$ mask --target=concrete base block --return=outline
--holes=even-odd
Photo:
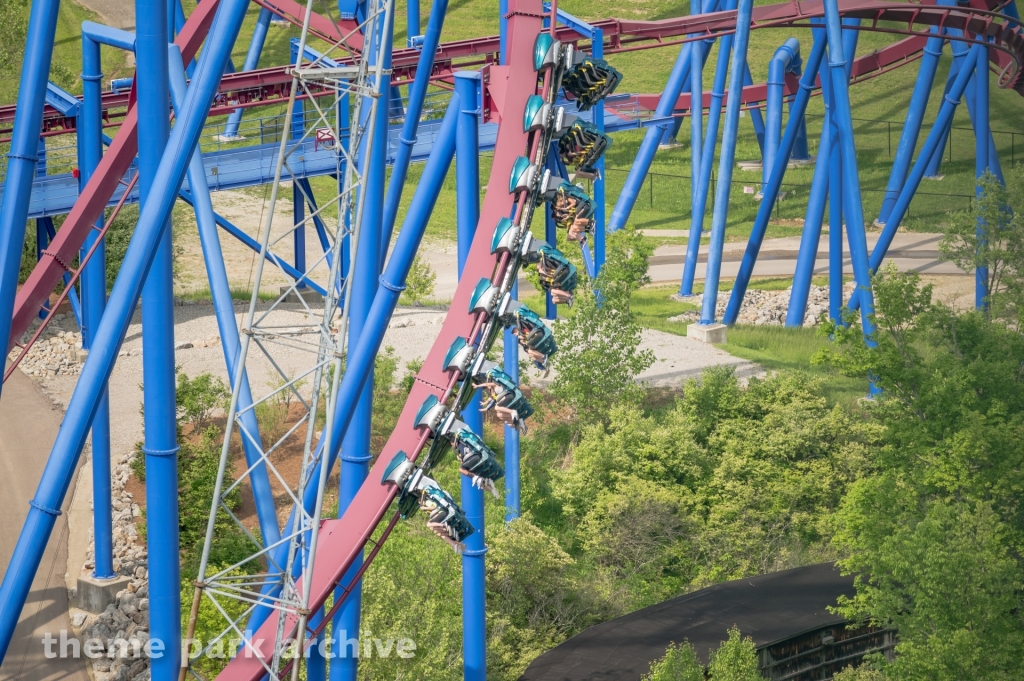
[[[692,323],[687,326],[687,336],[708,344],[723,344],[727,342],[727,326],[723,324],[715,324],[705,325]]]
[[[307,288],[302,290],[302,299],[308,305],[319,305],[323,303],[324,297],[311,289]],[[280,290],[282,295],[287,294],[283,301],[287,303],[301,303],[298,293],[294,290],[289,291],[290,286],[282,286]]]
[[[77,599],[77,604],[80,609],[95,613],[102,613],[108,605],[115,602],[117,593],[125,589],[131,581],[130,577],[120,576],[110,579],[98,579],[88,573],[78,576],[76,593]]]

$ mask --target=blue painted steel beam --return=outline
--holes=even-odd
[[[273,15],[269,9],[262,7],[260,11],[243,65],[242,71],[250,71],[256,69],[262,52],[270,22]],[[244,110],[240,108],[232,112],[228,117],[222,137],[226,139],[238,138],[238,129]]]
[[[111,487],[111,458],[109,393],[105,385],[92,424],[92,464],[94,532],[94,577],[101,579],[117,577],[113,565]],[[89,36],[83,24],[82,41],[82,64],[83,100],[79,108],[78,125],[79,183],[83,189],[92,176],[102,157],[102,72],[100,44]],[[90,350],[105,307],[107,290],[105,242],[101,240],[97,246],[97,233],[94,229],[88,235],[81,251],[80,261],[91,248],[96,248],[81,277],[83,310],[82,340],[84,349]],[[102,230],[103,217],[94,224]]]
[[[733,34],[728,34],[721,38],[710,102],[706,137],[702,146],[702,154],[699,174],[694,175],[691,181],[697,186],[691,208],[691,223],[679,295],[684,296],[693,295],[693,287],[700,244],[710,186],[711,174],[721,118],[725,87],[733,39]],[[736,6],[736,0],[725,0],[723,10],[733,10]]]
[[[851,110],[848,88],[853,53],[845,43],[851,40],[842,34],[842,22],[836,0],[824,0],[824,9],[829,48],[830,85],[833,105],[831,110],[833,121],[836,126],[842,162],[843,184],[842,200],[847,232],[847,238],[856,282],[861,293],[862,307],[862,329],[868,344],[874,329],[873,317],[874,309],[868,261],[867,247]],[[847,62],[846,51],[850,53],[851,61]]]
[[[656,151],[664,135],[672,126],[672,122],[666,121],[655,126],[647,131],[609,220],[607,230],[613,232],[623,228],[635,203]],[[689,74],[692,53],[688,45],[684,44],[681,49],[665,87],[656,107],[655,118],[666,118],[670,116]],[[702,7],[703,13],[711,12],[718,5],[718,0],[703,0]]]
[[[152,681],[172,681],[179,673],[181,623],[177,437],[175,375],[172,230],[167,217],[142,290],[142,323],[144,426],[144,440],[142,451],[145,456],[147,520],[147,547],[149,558],[150,635],[175,652],[151,660]],[[139,182],[142,211],[151,200],[159,201],[158,171],[169,136],[169,71],[167,46],[170,36],[168,0],[135,0],[137,81]]]
[[[975,88],[975,107],[974,126],[976,142],[976,177],[980,180],[989,170],[989,144],[991,136],[989,114],[989,92],[990,86],[988,45],[984,45],[977,55],[974,80]],[[975,296],[976,309],[985,309],[988,305],[988,283],[989,269],[985,267],[977,267],[975,274],[976,285]],[[979,243],[984,243],[985,239],[986,226],[983,220],[979,219],[976,230],[976,235]],[[980,186],[976,186],[976,195],[980,196],[982,192]]]
[[[734,324],[738,316],[742,303],[767,227],[769,219],[787,169],[791,153],[825,52],[826,40],[817,33],[806,67],[800,80],[800,88],[797,93],[780,147],[773,155],[771,171],[736,279],[723,319],[726,324]],[[729,178],[720,175],[716,198],[715,219],[718,220],[719,202],[723,194],[726,207],[728,201],[729,185],[722,186]],[[710,254],[708,264],[709,270],[705,280],[705,311],[708,307],[708,289],[712,279]],[[717,293],[717,270],[714,274],[714,288]],[[724,232],[725,215],[720,220],[721,228]],[[709,319],[713,320],[714,308],[712,303]],[[725,164],[725,150],[723,149],[723,169]],[[730,157],[730,173],[732,164]],[[781,100],[778,104],[781,110]]]
[[[207,175],[207,182],[212,192],[266,184],[272,182],[279,144],[271,143],[234,149],[225,149],[203,153],[203,160]],[[70,172],[34,179],[28,218],[65,214],[70,211],[78,197],[78,181]],[[338,167],[337,156],[334,150],[318,146],[313,139],[306,139],[288,155],[288,165],[294,177],[305,178],[336,174]],[[410,162],[421,162],[427,159],[441,125],[438,120],[427,120],[420,123]],[[606,109],[604,117],[605,131],[613,132],[671,123],[672,117],[646,119],[621,117],[610,109]],[[493,150],[498,124],[486,123],[480,126],[480,147],[482,151]],[[389,163],[393,158],[399,145],[400,125],[389,129]],[[118,186],[107,205],[115,206],[124,192],[123,187]],[[582,119],[594,122],[593,111],[578,113]],[[126,202],[135,203],[139,198],[136,188]],[[125,181],[129,180],[134,172],[134,167],[126,174]]]
[[[45,102],[66,117],[77,117],[80,107],[80,100],[53,83],[48,81],[46,91]]]
[[[24,242],[30,198],[36,169],[38,146],[40,135],[59,6],[59,0],[36,0],[31,7],[17,99],[17,109],[9,152],[2,203],[0,207],[0,337],[9,338]],[[0,657],[5,653],[10,637],[0,632]]]
[[[842,318],[844,245],[843,236],[843,170],[838,128],[832,116],[829,120],[830,134],[828,183],[829,193],[829,276],[828,280],[829,290],[829,319],[836,323],[845,323]]]
[[[706,273],[704,293],[700,324],[707,325],[715,323],[717,298],[730,195],[741,103],[741,97],[730,97],[727,104],[718,179],[712,218],[712,227]],[[741,92],[746,63],[753,0],[739,0],[729,82],[729,91],[735,93]]]
[[[774,160],[779,151],[779,145],[781,140],[785,74],[792,73],[799,78],[801,74],[800,44],[796,38],[789,38],[775,52],[769,63],[767,87],[765,148],[762,161],[762,192],[767,184],[770,172],[774,167]],[[803,118],[798,118],[796,125],[797,135],[801,129],[800,122]],[[791,107],[791,121],[793,117],[793,107]]]
[[[702,81],[703,59],[703,41],[696,40],[688,45],[691,51],[690,62],[690,122],[691,126],[690,139],[691,171],[691,206],[696,205],[698,188],[697,183],[692,180],[700,175],[703,128],[703,85]],[[697,15],[701,13],[701,0],[690,0],[690,15]],[[691,34],[691,37],[699,37],[699,34]]]
[[[134,52],[136,48],[136,34],[126,31],[89,21],[82,22],[82,36],[98,43],[107,45],[130,52]]]
[[[267,261],[277,266],[287,275],[296,281],[304,280],[305,285],[321,295],[325,295],[324,289],[311,279],[305,278],[305,274],[300,272],[284,259],[268,251],[265,257]],[[222,216],[214,213],[215,224],[256,253],[262,252],[259,242]],[[195,199],[190,191],[182,189],[179,193],[180,198],[190,205],[195,206]]]
[[[360,121],[365,126],[373,126],[372,140],[364,135],[358,155],[365,196],[360,198],[363,208],[349,303],[349,348],[363,333],[381,271],[382,234],[387,148],[388,116],[387,99],[381,97],[375,108],[371,108],[371,99],[367,97],[360,102]],[[357,494],[369,470],[373,388],[372,359],[368,377],[353,416],[355,427],[349,430],[342,446],[340,481],[339,513],[343,513]],[[382,50],[384,71],[376,85],[379,92],[386,93],[391,61],[394,13],[387,13],[390,21],[382,22],[376,34],[371,37],[367,61],[369,70],[375,69],[378,51]],[[339,611],[341,628],[350,637],[358,637],[361,605],[361,584],[356,584]],[[331,678],[352,681],[357,679],[358,657],[335,658],[340,676]],[[349,584],[363,563],[361,551],[342,580]],[[310,485],[309,490],[315,492],[315,487]]]
[[[940,143],[944,138],[949,124],[973,74],[973,69],[969,68],[972,59],[976,59],[978,52],[988,49],[983,45],[974,45],[966,58],[965,67],[960,70],[949,91],[944,97],[935,121],[920,153],[912,168],[907,180],[891,210],[890,215],[871,253],[869,264],[872,272],[877,271],[894,237],[899,225],[905,216],[910,203],[924,176],[928,165]],[[855,311],[860,305],[860,292],[856,291],[847,305]]]
[[[884,224],[901,187],[905,181],[917,143],[938,65],[945,43],[936,26],[930,30],[934,37],[929,38],[924,48],[914,89],[911,97],[886,190],[886,194],[876,224]],[[938,5],[955,5],[955,0],[939,0]]]
[[[417,66],[416,75],[409,89],[409,97],[404,121],[398,139],[398,146],[385,200],[382,228],[381,267],[386,259],[399,206],[420,125],[420,118],[439,42],[448,5],[448,0],[434,0],[426,33],[423,37],[423,44]],[[418,21],[418,0],[414,0],[417,4],[417,23]]]
[[[464,681],[486,681],[486,611],[485,556],[487,549],[484,539],[485,515],[483,489],[474,486],[471,476],[461,475],[461,504],[469,521],[477,531],[466,540],[462,558],[463,646]],[[461,278],[479,221],[480,207],[479,154],[477,128],[480,117],[481,78],[479,72],[458,72],[455,76],[455,91],[461,101],[456,136],[456,171],[458,254],[458,271]],[[483,435],[483,419],[480,410],[480,396],[477,390],[461,414],[462,419],[476,434]]]
[[[95,343],[83,367],[0,588],[0,656],[5,654],[77,464],[105,383],[109,377],[141,292],[142,287],[166,228],[175,199],[218,87],[223,68],[245,14],[248,0],[223,0],[200,58],[195,77],[189,87],[181,118],[174,127],[160,162],[151,199],[144,205],[95,337]],[[159,666],[160,674],[152,677],[161,681],[177,677],[179,641],[165,641],[166,658],[173,664]],[[172,676],[163,676],[167,667],[174,667]],[[151,568],[158,556],[150,553]],[[176,566],[179,558],[176,553],[172,560]],[[173,617],[181,617],[178,608]],[[4,210],[11,204],[5,201]]]
[[[228,376],[234,376],[241,346],[232,297],[217,227],[217,222],[209,191],[206,187],[201,151],[197,148],[194,152],[187,171],[193,190],[188,199],[194,210],[217,323]],[[244,370],[237,402],[243,428],[247,432],[241,439],[259,524],[264,545],[276,544],[281,539],[272,490],[266,466],[260,459],[262,443],[255,411],[249,408],[253,401],[248,374]],[[187,88],[180,52],[174,44],[169,46],[170,86],[175,113],[181,112]]]
[[[829,156],[826,152],[830,147],[830,124],[827,111],[818,147],[819,152],[815,164],[797,259],[785,325],[789,327],[799,327],[803,325],[821,234],[825,203],[828,196],[828,160]]]

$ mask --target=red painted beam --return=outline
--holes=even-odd
[[[137,152],[137,108],[132,106],[109,148],[50,245],[43,252],[42,257],[17,295],[10,339],[7,346],[8,351],[28,328],[40,307],[54,289],[64,273],[77,256],[93,226],[102,213]],[[191,62],[207,34],[218,4],[218,0],[206,0],[195,7],[175,42],[181,51],[184,64]]]

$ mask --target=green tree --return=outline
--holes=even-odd
[[[711,653],[708,667],[710,679],[714,681],[763,681],[759,669],[755,644],[750,637],[742,637],[739,629],[734,625],[728,632],[728,640],[722,642],[719,648]]]
[[[979,268],[987,268],[986,290],[988,294],[989,311],[997,316],[1010,315],[1019,326],[1024,309],[1021,305],[1024,300],[1024,219],[1020,216],[1024,207],[1024,172],[1014,167],[1007,175],[1007,186],[988,170],[978,181],[979,192],[971,210],[954,214],[939,245],[941,257],[953,262],[963,270],[971,272]]]
[[[868,474],[851,486],[835,516],[834,541],[845,571],[856,574],[857,596],[840,603],[840,612],[851,618],[897,628],[900,636],[895,662],[876,661],[887,678],[897,680],[1010,679],[1024,675],[1024,622],[1022,618],[1024,496],[1024,339],[1016,332],[978,312],[957,313],[944,306],[925,303],[927,292],[914,275],[889,272],[879,278],[877,319],[891,318],[889,325],[879,324],[876,347],[867,347],[851,334],[837,333],[837,347],[820,357],[850,374],[872,375],[883,392],[864,410],[882,428],[882,445],[870,453]]]
[[[666,651],[666,655],[651,664],[650,672],[642,677],[642,681],[705,681],[704,666],[699,662],[695,649],[689,642],[684,640],[682,644],[671,643]]]

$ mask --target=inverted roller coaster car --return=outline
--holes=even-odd
[[[482,412],[492,408],[504,422],[525,432],[525,420],[535,412],[512,377],[500,368],[496,363],[488,361],[482,357],[474,367],[473,376],[475,386],[485,391],[487,399],[482,406]]]
[[[552,216],[558,228],[566,229],[570,241],[585,241],[586,235],[594,232],[594,216],[596,208],[591,198],[581,187],[564,181],[558,188],[552,204]]]
[[[566,258],[562,252],[543,241],[531,238],[524,246],[523,259],[524,263],[536,265],[542,287],[550,293],[555,304],[572,304],[574,293],[578,284],[576,267]]]
[[[601,100],[614,92],[622,78],[622,74],[604,60],[591,57],[583,56],[581,60],[570,70],[563,77],[562,85],[565,92],[578,100],[578,108],[582,111],[588,110]]]
[[[511,329],[521,345],[537,368],[547,373],[551,354],[552,355],[558,350],[552,332],[535,312],[520,303],[509,298],[507,304],[503,305],[500,318],[504,326]]]
[[[568,165],[576,165],[578,176],[593,177],[597,176],[595,165],[611,144],[611,138],[600,131],[597,126],[589,122],[577,119],[561,137],[558,142],[559,152],[562,161]]]
[[[497,493],[494,482],[504,476],[504,470],[498,462],[495,454],[484,442],[482,438],[474,432],[463,422],[456,420],[451,431],[447,435],[451,440],[455,449],[460,462],[460,472],[470,477],[474,486],[488,490],[497,498]]]
[[[464,551],[463,542],[476,531],[466,517],[465,513],[448,493],[444,491],[436,481],[428,477],[408,459],[404,451],[399,451],[393,458],[384,473],[382,484],[396,484],[401,490],[398,499],[399,512],[403,518],[407,518],[417,507],[427,514],[427,526],[453,547],[458,552]]]

